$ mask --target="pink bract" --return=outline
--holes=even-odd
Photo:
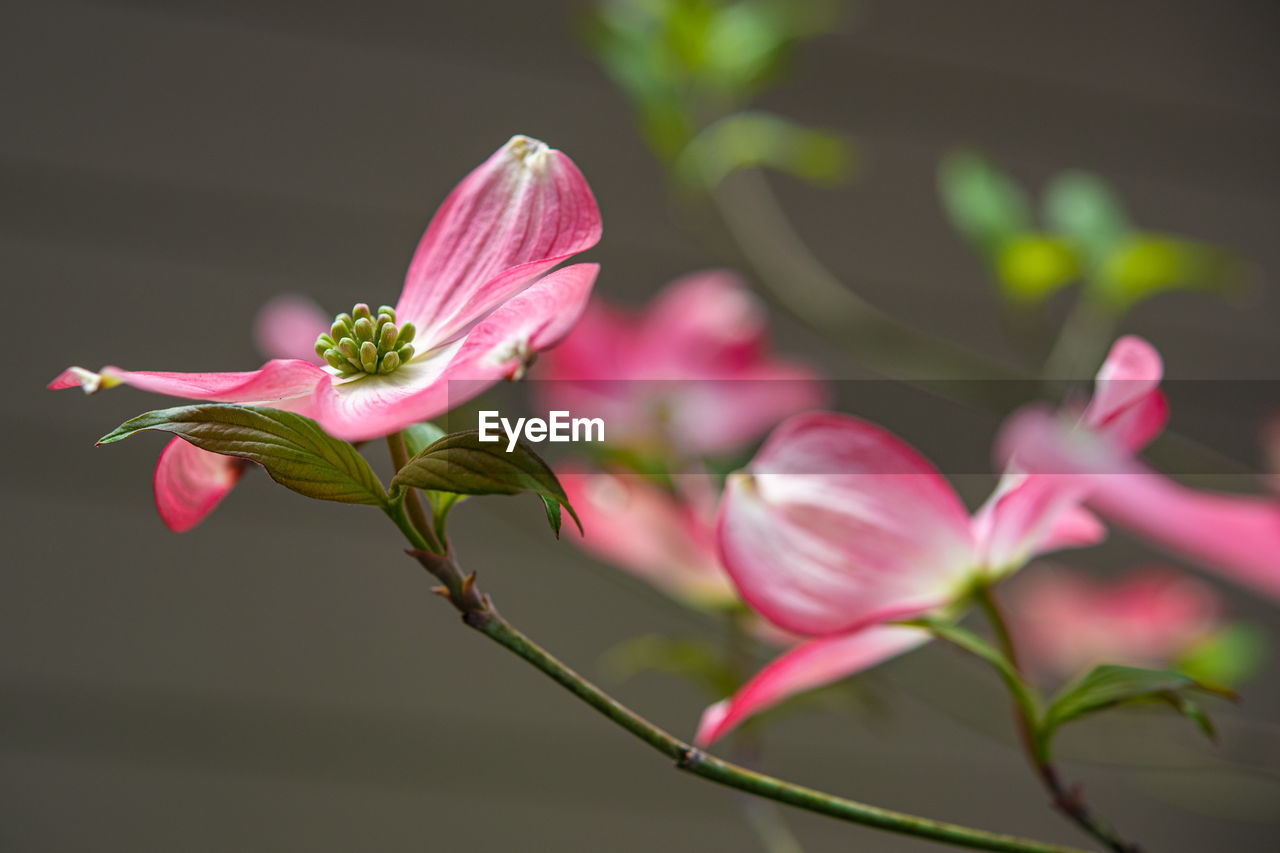
[[[590,553],[647,581],[675,598],[696,607],[728,607],[740,601],[715,552],[711,508],[700,506],[698,501],[683,500],[637,474],[600,472],[571,467],[556,472],[582,523],[585,536],[572,526],[565,527],[565,536]]]
[[[415,355],[389,375],[362,374],[346,379],[305,359],[273,359],[258,370],[239,373],[189,373],[137,372],[107,366],[97,373],[73,366],[50,383],[51,388],[81,387],[88,392],[124,383],[156,393],[202,400],[245,403],[290,410],[315,419],[329,434],[352,441],[379,437],[443,413],[500,380],[521,372],[534,353],[558,343],[584,308],[599,268],[585,263],[550,272],[553,267],[596,244],[601,234],[599,211],[585,179],[567,156],[535,140],[517,135],[469,175],[448,196],[427,229],[413,257],[396,310],[396,321],[416,326]]]

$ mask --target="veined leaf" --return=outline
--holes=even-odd
[[[513,451],[507,452],[503,443],[481,442],[477,429],[444,436],[425,448],[406,463],[392,481],[392,486],[409,486],[437,492],[448,492],[467,495],[535,493],[543,500],[550,524],[558,537],[561,523],[560,507],[567,509],[581,531],[581,524],[554,472],[525,443],[518,443]]]
[[[446,431],[432,422],[421,422],[405,428],[402,432],[409,457],[415,456],[428,446],[446,435]]]
[[[1124,704],[1151,701],[1164,701],[1194,721],[1207,735],[1212,736],[1213,730],[1209,720],[1187,695],[1192,691],[1229,697],[1233,695],[1229,690],[1200,682],[1185,674],[1170,670],[1154,670],[1114,665],[1101,665],[1061,691],[1049,706],[1043,719],[1042,736],[1047,740],[1057,728],[1075,719]]]
[[[315,421],[290,412],[244,405],[208,403],[153,411],[129,420],[99,440],[99,444],[114,443],[142,431],[151,430],[171,433],[204,450],[261,464],[276,482],[307,497],[354,504],[381,505],[387,500],[382,485],[366,461],[350,443],[336,439],[325,433]]]

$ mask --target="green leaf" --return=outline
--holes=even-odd
[[[429,501],[432,509],[432,523],[438,538],[443,542],[447,540],[447,519],[454,506],[466,499],[466,496],[455,492],[448,492],[429,490],[424,493]]]
[[[983,156],[971,151],[957,151],[943,158],[939,171],[939,189],[944,209],[956,228],[983,251],[994,257],[1000,246],[1032,229],[1030,209],[1026,194],[1016,181]]]
[[[126,422],[98,441],[99,445],[113,443],[145,430],[163,431],[179,436],[201,449],[252,461],[262,465],[276,482],[307,497],[355,504],[384,505],[386,498],[382,485],[366,461],[350,443],[333,438],[325,433],[316,422],[296,414],[272,409],[233,404],[199,404],[149,412]]]
[[[1269,653],[1269,639],[1267,633],[1257,626],[1246,624],[1232,624],[1194,644],[1177,662],[1177,669],[1200,681],[1231,686],[1239,685],[1250,678],[1260,670]]]
[[[1240,283],[1243,265],[1235,256],[1221,248],[1159,235],[1137,234],[1122,243],[1107,258],[1096,276],[1096,284],[1104,297],[1121,308],[1128,308],[1162,292],[1187,289],[1226,292]]]
[[[402,431],[407,452],[410,457],[415,456],[428,446],[446,435],[446,431],[432,422],[421,422],[410,426]]]
[[[1201,682],[1186,674],[1170,670],[1153,670],[1117,665],[1101,665],[1061,691],[1053,700],[1045,714],[1042,726],[1042,735],[1046,740],[1063,724],[1087,715],[1125,704],[1154,701],[1166,702],[1191,719],[1204,731],[1212,737],[1212,728],[1207,718],[1186,694],[1190,692],[1199,692],[1231,697],[1231,691]]]
[[[1051,228],[1078,245],[1092,267],[1100,265],[1118,245],[1128,237],[1132,228],[1119,198],[1100,177],[1084,172],[1066,172],[1057,176],[1046,190],[1044,198],[1044,216]]]
[[[548,520],[558,537],[560,528],[560,507],[567,509],[581,531],[581,524],[556,476],[543,460],[521,441],[511,453],[506,451],[504,442],[480,442],[478,429],[444,436],[414,455],[398,472],[392,482],[393,488],[410,486],[432,491],[470,495],[535,493],[541,497],[546,508]]]
[[[1066,240],[1038,233],[1028,233],[1005,241],[999,247],[996,258],[996,270],[1006,295],[1012,301],[1022,303],[1038,303],[1080,275],[1080,265],[1071,244]]]
[[[730,91],[744,90],[775,69],[791,39],[791,35],[781,17],[784,9],[773,4],[741,2],[720,10],[710,21],[707,31],[704,52],[707,75]]]
[[[782,117],[762,112],[743,112],[725,118],[706,128],[686,147],[676,164],[677,174],[687,183],[713,188],[735,170],[754,167],[768,167],[816,184],[834,184],[846,180],[853,172],[853,149],[849,141],[835,134],[804,127]]]

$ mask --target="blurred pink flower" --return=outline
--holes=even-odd
[[[254,340],[259,353],[270,359],[295,359],[309,361],[317,365],[325,365],[325,359],[315,351],[318,336],[330,331],[332,317],[310,298],[300,294],[286,293],[274,297],[259,309],[254,321]]]
[[[539,366],[539,391],[548,409],[562,409],[605,418],[609,444],[662,454],[670,450],[683,457],[728,453],[746,446],[788,415],[820,405],[827,396],[815,373],[802,365],[776,359],[769,351],[765,308],[737,277],[721,270],[692,274],[669,284],[641,315],[628,315],[597,299],[592,301],[571,333]]]
[[[1025,662],[1033,669],[1062,678],[1070,678],[1103,663],[1159,668],[1172,665],[1195,645],[1221,628],[1219,598],[1211,586],[1169,568],[1140,569],[1117,580],[1099,580],[1083,573],[1054,567],[1019,579],[1010,598],[1009,618]]]
[[[580,467],[567,467],[556,472],[583,525],[585,536],[571,526],[565,528],[565,536],[577,542],[584,550],[647,581],[683,603],[700,608],[721,608],[737,605],[740,600],[716,553],[713,528],[714,494],[708,500],[700,499],[702,488],[693,495],[676,495],[638,474],[593,471]],[[681,475],[677,481],[691,488],[694,475]],[[710,490],[710,482],[699,483]]]
[[[1222,494],[1187,488],[1148,467],[1133,455],[1161,430],[1167,417],[1167,406],[1158,388],[1162,372],[1160,357],[1152,346],[1139,338],[1127,337],[1117,342],[1108,361],[1125,365],[1128,374],[1100,376],[1094,402],[1075,424],[1041,407],[1029,407],[1015,414],[1003,428],[998,444],[1002,455],[1021,468],[1062,484],[1063,489],[1076,493],[1093,511],[1174,553],[1185,555],[1237,582],[1280,599],[1280,502],[1272,497]]]
[[[559,263],[596,244],[602,231],[597,205],[579,170],[564,154],[528,137],[516,136],[461,182],[445,201],[427,229],[410,264],[396,309],[373,313],[363,304],[334,322],[328,342],[317,346],[328,366],[296,358],[273,359],[256,371],[232,373],[133,372],[107,366],[97,373],[73,366],[49,384],[52,388],[82,387],[87,393],[124,383],[158,393],[203,400],[249,403],[294,411],[315,419],[330,434],[353,441],[379,437],[440,414],[503,378],[519,374],[535,353],[556,343],[571,327],[587,301],[598,267],[585,263],[550,272]]]

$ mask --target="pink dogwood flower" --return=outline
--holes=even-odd
[[[1151,469],[1134,454],[1163,428],[1168,409],[1158,388],[1163,369],[1157,350],[1137,337],[1126,337],[1116,343],[1109,362],[1124,363],[1126,372],[1105,383],[1101,376],[1094,404],[1100,399],[1121,413],[1097,425],[1094,405],[1075,424],[1040,407],[1030,407],[1014,415],[1004,427],[999,442],[1002,454],[1036,475],[1067,484],[1098,514],[1173,553],[1186,556],[1234,581],[1275,598],[1280,598],[1280,502],[1273,497],[1216,493],[1189,488]]]
[[[1158,352],[1139,337],[1125,337],[1116,342],[1096,379],[1094,396],[1069,425],[1038,411],[1025,412],[999,443],[1011,464],[991,498],[970,518],[946,481],[911,448],[877,426],[838,415],[800,415],[777,429],[745,472],[732,478],[721,506],[718,533],[723,561],[745,599],[770,620],[791,630],[820,636],[774,660],[733,696],[705,711],[696,739],[710,744],[747,718],[790,695],[866,669],[929,641],[924,630],[883,623],[946,609],[976,577],[990,580],[1013,571],[1038,554],[1099,541],[1106,531],[1084,504],[1132,526],[1155,531],[1172,540],[1238,557],[1250,580],[1263,581],[1269,576],[1256,570],[1280,554],[1274,543],[1255,551],[1277,532],[1273,505],[1249,499],[1199,495],[1152,474],[1136,478],[1132,456],[1159,434],[1168,417],[1168,404],[1159,388],[1162,367]],[[1086,465],[1061,449],[1081,447],[1106,457]],[[1102,472],[1128,471],[1127,476],[1080,475],[1093,469]]]
[[[1169,666],[1222,627],[1220,598],[1209,585],[1164,566],[1140,569],[1115,580],[1106,581],[1056,566],[1050,570],[1030,574],[1014,584],[1009,607],[1011,626],[1025,662],[1033,669],[1061,679],[1075,677],[1102,663],[1158,668]]]
[[[133,371],[107,366],[97,373],[73,366],[50,383],[50,388],[82,387],[87,393],[125,383],[147,391],[192,399],[244,403],[293,411],[315,419],[329,434],[351,441],[383,436],[442,413],[502,379],[520,375],[535,353],[555,344],[569,331],[585,305],[599,267],[581,263],[551,272],[560,263],[596,244],[602,232],[598,208],[585,179],[567,156],[535,140],[517,135],[463,180],[448,196],[425,232],[412,259],[398,304],[371,311],[364,303],[339,316],[314,345],[325,366],[297,358],[275,358],[254,371],[230,373],[181,373]]]
[[[696,737],[710,744],[749,717],[794,694],[859,672],[926,643],[931,636],[921,629],[884,623],[947,610],[977,579],[987,583],[1015,571],[1042,553],[1094,544],[1106,536],[1101,522],[1081,505],[1086,491],[1074,478],[1026,471],[1016,456],[989,499],[971,517],[949,483],[915,450],[880,427],[845,415],[801,415],[777,428],[745,472],[732,477],[720,510],[718,537],[722,558],[744,599],[766,618],[789,630],[817,637],[774,660],[730,698],[705,711]],[[1094,396],[1079,415],[1079,430],[1136,450],[1154,438],[1164,424],[1169,409],[1158,387],[1159,361],[1142,341],[1131,338],[1119,341],[1098,373]]]
[[[1069,499],[1062,499],[1041,480],[1014,472],[1006,477],[989,502],[972,518],[949,482],[915,449],[879,426],[846,415],[815,413],[795,416],[776,429],[746,469],[731,476],[719,512],[717,536],[722,561],[747,604],[778,627],[815,637],[774,660],[730,698],[706,709],[695,738],[700,744],[712,743],[745,720],[789,696],[861,671],[926,643],[931,637],[924,629],[887,623],[945,611],[965,596],[976,581],[988,581],[1014,570],[1035,555],[1059,548],[1092,544],[1105,535],[1101,525]]]
[[[815,373],[806,367],[774,357],[769,351],[766,309],[736,276],[723,270],[695,273],[668,284],[641,315],[628,314],[594,299],[572,332],[539,366],[539,391],[548,407],[601,416],[609,426],[609,444],[636,450],[685,458],[734,452],[751,443],[786,416],[821,404],[826,395]]]

